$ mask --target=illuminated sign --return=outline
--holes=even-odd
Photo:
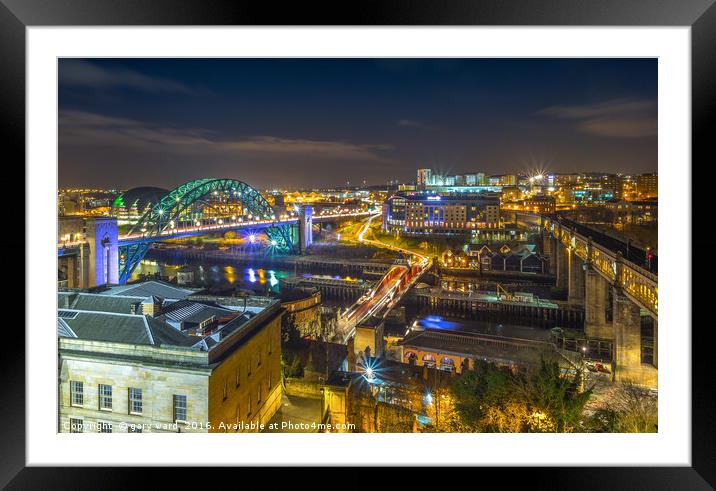
[[[439,196],[428,196],[427,199],[431,201],[437,201],[441,200],[441,197]]]

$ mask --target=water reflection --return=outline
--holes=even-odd
[[[259,290],[267,290],[279,292],[279,279],[293,276],[292,272],[278,269],[268,269],[252,267],[242,267],[230,264],[218,265],[209,265],[195,264],[187,267],[194,272],[194,283],[186,286],[236,286],[249,289],[255,289],[259,286],[264,286]],[[174,265],[147,260],[141,262],[132,275],[132,279],[138,279],[143,275],[152,276],[156,274],[162,277],[173,279],[177,277],[177,271],[188,266],[182,265]]]

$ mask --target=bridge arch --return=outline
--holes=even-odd
[[[192,209],[210,201],[240,203],[249,220],[276,221],[277,217],[269,202],[254,188],[242,181],[231,179],[222,179],[206,178],[187,182],[171,190],[142,215],[138,222],[130,230],[129,235],[138,235],[142,238],[135,243],[120,248],[120,283],[125,283],[149,249],[151,243],[160,240],[165,232],[183,224],[192,224],[197,218],[196,214],[188,213]],[[265,231],[272,244],[279,249],[293,251],[294,247],[291,238],[290,225],[282,224],[268,225]]]

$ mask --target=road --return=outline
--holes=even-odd
[[[385,244],[379,241],[368,239],[365,236],[373,220],[381,214],[377,214],[369,217],[364,226],[358,234],[359,242],[404,253],[410,257],[408,265],[394,265],[373,289],[361,298],[342,315],[339,321],[339,328],[347,339],[353,335],[356,325],[371,316],[384,317],[391,308],[399,301],[402,294],[410,288],[423,271],[431,266],[429,258],[409,250],[394,246]]]

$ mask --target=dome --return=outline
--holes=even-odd
[[[112,203],[112,210],[115,211],[121,209],[128,210],[134,207],[140,211],[145,210],[147,206],[152,206],[164,196],[170,192],[168,190],[156,187],[137,187],[124,192],[116,197]]]

